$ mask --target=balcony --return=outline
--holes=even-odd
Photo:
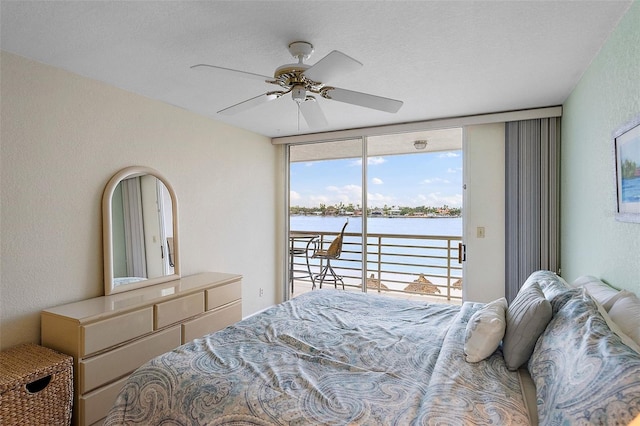
[[[366,242],[366,291],[394,297],[417,299],[443,303],[462,304],[462,265],[460,257],[461,236],[436,236],[393,234],[379,234],[369,233]],[[362,291],[363,244],[361,234],[357,233],[345,233],[341,258],[331,261],[332,268],[344,279],[345,290]],[[306,242],[302,239],[294,242],[295,251],[292,261],[294,297],[306,291],[311,291],[312,284],[307,270]],[[311,236],[315,235],[323,248],[327,248],[337,234],[311,231],[292,231],[292,233]],[[320,260],[311,259],[312,245],[308,252],[309,267],[312,273],[317,274],[321,267]],[[333,282],[324,281],[324,287],[333,286]]]

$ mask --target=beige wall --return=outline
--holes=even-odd
[[[627,289],[640,294],[640,223],[623,223],[614,219],[615,203],[614,168],[612,134],[617,128],[640,114],[640,15],[640,2],[635,2],[625,15],[564,105],[562,126],[561,249],[562,276],[571,281],[581,275],[589,274],[599,277],[617,287]]]
[[[282,213],[280,147],[273,146],[267,138],[58,69],[46,66],[3,52],[1,58],[1,152],[0,232],[1,237],[0,294],[0,349],[24,342],[39,342],[39,312],[43,308],[103,295],[100,202],[104,186],[116,171],[132,164],[155,168],[168,178],[178,195],[182,270],[183,276],[208,270],[243,274],[243,314],[247,315],[271,305],[279,299],[280,261],[276,244]],[[258,287],[264,288],[264,297],[258,297]]]

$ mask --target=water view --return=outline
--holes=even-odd
[[[640,202],[640,177],[633,178],[627,179],[622,179],[622,201],[626,203],[636,203]],[[640,167],[638,170],[640,171]]]
[[[439,297],[461,298],[461,282],[456,283],[462,276],[461,265],[458,261],[458,246],[462,233],[462,217],[431,218],[395,217],[369,217],[367,221],[367,286],[370,290],[379,288],[389,291],[404,291],[426,293]],[[361,234],[363,217],[329,216],[313,216],[291,215],[290,220],[290,232],[311,232],[320,234],[329,233],[325,238],[325,245],[333,240],[348,219],[342,254],[338,260],[331,263],[340,275],[344,277],[345,284],[358,288],[362,283],[362,271],[363,263]],[[296,260],[298,266],[305,266],[306,259],[302,257]],[[318,263],[312,260],[311,265],[312,269],[318,269]]]
[[[462,236],[462,217],[429,218],[381,217],[369,217],[367,221],[368,233],[378,234],[425,235]],[[362,217],[328,216],[290,216],[290,227],[291,231],[339,232],[348,218],[349,224],[345,232],[352,233],[360,233],[362,229]]]
[[[458,260],[462,231],[462,136],[461,128],[446,131],[418,132],[389,137],[379,136],[290,146],[289,192],[291,232],[316,233],[325,250],[348,221],[340,259],[331,259],[330,266],[343,278],[347,289],[359,290],[363,286],[394,294],[425,294],[450,300],[461,296],[462,265]],[[307,269],[306,248],[294,245],[304,243],[292,238],[296,255],[293,271]],[[322,269],[319,259],[310,259],[309,265],[314,272]],[[366,222],[366,240],[362,238],[364,216],[368,215]],[[428,140],[429,149],[426,142],[419,148],[414,142]]]

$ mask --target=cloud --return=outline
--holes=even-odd
[[[362,192],[362,187],[358,185],[347,185],[343,187],[342,188],[341,193],[348,196],[350,200],[353,200],[353,202],[361,202]]]
[[[458,171],[458,169],[448,168],[447,171],[447,173],[457,173]]]
[[[368,157],[367,164],[370,165],[379,165],[384,163],[388,160],[382,157]],[[361,158],[356,160],[351,163],[351,166],[361,166],[362,164],[362,160]]]
[[[362,192],[362,187],[359,185],[348,184],[350,185],[338,186],[329,186],[324,189],[331,194],[330,195],[321,197],[327,201],[322,201],[328,205],[333,205],[341,203],[346,204],[361,204]]]
[[[446,205],[450,207],[461,207],[463,199],[462,194],[452,194],[444,195],[439,192],[433,192],[426,195],[420,194],[417,198],[416,202],[419,204],[423,204],[429,206],[441,206]]]
[[[444,152],[440,154],[439,154],[438,158],[455,158],[460,156],[460,153],[458,152]]]
[[[372,178],[371,183],[377,185],[382,185],[383,183],[383,181],[379,178],[374,178],[376,177]]]
[[[329,197],[322,195],[311,195],[309,198],[310,203],[309,206],[319,206],[320,204],[331,205]]]
[[[294,191],[290,191],[290,201],[299,201],[301,198],[300,194],[298,192]]]
[[[369,203],[369,207],[381,207],[385,204],[393,204],[394,198],[393,196],[386,196],[380,193],[368,193],[367,195]]]
[[[435,178],[431,179],[424,179],[422,182],[422,183],[427,184],[447,184],[451,183],[450,181],[445,179],[439,178]]]
[[[350,184],[339,187],[340,186],[330,186],[326,187],[327,190],[332,192],[345,193],[356,193],[360,194],[361,192],[362,187],[358,185]]]

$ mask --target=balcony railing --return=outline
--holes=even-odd
[[[369,233],[366,242],[366,288],[369,293],[373,291],[395,295],[427,295],[434,298],[457,302],[462,301],[462,265],[460,255],[461,236],[436,236],[393,234],[375,234]],[[363,247],[361,233],[345,233],[341,258],[331,261],[331,266],[344,280],[345,288],[362,289]],[[307,257],[304,250],[297,250],[293,257],[293,280],[311,282],[307,272]],[[325,250],[337,235],[332,233],[309,231],[291,231],[297,234],[317,235],[319,243]],[[317,274],[322,266],[320,260],[311,258],[313,245],[308,250],[309,268],[313,274]],[[295,243],[295,248],[304,248],[306,243],[302,241]],[[333,282],[325,281],[325,285],[333,286]]]

